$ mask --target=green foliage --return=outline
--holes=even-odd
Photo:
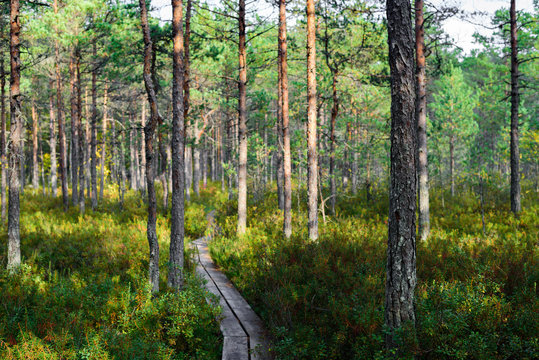
[[[107,191],[105,200],[96,211],[89,211],[82,217],[75,208],[63,213],[60,198],[52,199],[27,193],[22,200],[21,232],[24,267],[16,274],[11,276],[5,271],[0,271],[0,292],[3,296],[0,311],[0,359],[217,359],[221,356],[219,327],[216,320],[220,310],[206,301],[207,294],[202,288],[201,280],[194,276],[190,248],[186,250],[187,277],[184,289],[180,294],[164,291],[153,298],[147,281],[148,254],[145,227],[146,215],[145,208],[136,192],[128,192],[122,210],[116,204],[117,194]],[[186,208],[186,231],[189,236],[199,236],[205,223],[204,209],[199,204]],[[168,219],[158,216],[158,230],[161,253],[161,269],[165,270],[168,257],[169,224]],[[161,273],[162,287],[166,287],[166,270]],[[1,267],[5,268],[5,252],[0,257]],[[1,247],[6,248],[6,235],[0,239]]]
[[[249,228],[246,235],[240,238],[235,237],[235,207],[232,202],[224,203],[217,214],[222,236],[209,243],[212,256],[263,318],[275,337],[275,351],[278,359],[380,359],[392,356],[384,350],[384,296],[387,226],[387,196],[382,193],[373,194],[373,202],[365,202],[362,198],[348,197],[339,202],[337,212],[339,216],[321,224],[319,242],[308,241],[305,213],[293,213],[293,236],[289,241],[282,238],[282,213],[278,211],[273,192],[261,203],[249,207]],[[508,358],[531,359],[539,356],[538,325],[539,299],[536,293],[536,286],[539,276],[537,240],[538,236],[537,199],[531,197],[519,219],[507,215],[507,206],[499,206],[501,194],[491,187],[486,210],[487,238],[482,236],[479,202],[474,194],[466,193],[441,207],[439,193],[434,193],[432,204],[432,234],[428,242],[417,244],[418,285],[417,290],[417,346],[408,338],[409,332],[402,330],[400,338],[407,350],[399,358],[446,359],[501,359]]]

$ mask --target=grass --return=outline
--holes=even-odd
[[[206,301],[207,294],[202,288],[201,281],[193,275],[192,251],[188,247],[189,239],[197,238],[205,232],[206,222],[203,205],[194,203],[186,208],[186,252],[187,276],[185,289],[179,294],[166,290],[166,267],[168,259],[169,221],[160,207],[157,225],[160,250],[161,292],[153,299],[147,282],[148,260],[148,247],[146,237],[146,208],[137,192],[128,192],[122,208],[117,201],[117,193],[110,188],[96,211],[89,210],[81,216],[75,208],[64,213],[60,197],[55,199],[26,191],[21,202],[21,234],[23,265],[18,274],[10,275],[4,270],[0,271],[0,292],[2,299],[0,310],[0,358],[5,359],[221,359],[222,340],[217,320],[220,310]],[[2,249],[8,248],[5,227],[0,242]],[[5,270],[6,254],[4,250],[0,254],[0,266]]]

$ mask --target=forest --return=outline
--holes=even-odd
[[[0,359],[150,359],[307,360],[374,359],[539,359],[539,0],[474,1],[440,0],[1,0],[0,5]],[[454,35],[466,27],[476,29],[468,44]]]

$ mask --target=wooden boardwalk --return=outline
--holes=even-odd
[[[207,280],[206,288],[212,293],[218,296],[222,310],[222,318],[220,326],[224,338],[222,360],[267,360],[271,359],[269,352],[269,338],[261,320],[246,301],[240,294],[231,282],[217,267],[213,262],[210,256],[207,244],[207,238],[200,238],[192,243],[198,248],[198,261],[196,269],[197,273]]]

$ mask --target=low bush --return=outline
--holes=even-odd
[[[109,192],[97,210],[80,215],[75,208],[63,213],[61,200],[26,193],[22,199],[21,228],[23,266],[18,273],[9,275],[5,270],[0,271],[0,293],[2,297],[0,312],[0,359],[219,359],[221,355],[221,336],[217,320],[219,309],[206,301],[208,294],[204,291],[200,280],[193,275],[192,251],[187,246],[186,257],[187,271],[185,289],[179,294],[166,290],[166,267],[168,259],[169,226],[167,218],[159,214],[157,230],[160,244],[161,292],[154,297],[150,291],[147,278],[148,260],[148,246],[146,236],[146,210],[138,194],[129,191],[121,208],[113,193]],[[198,207],[187,206],[186,213],[186,224],[202,224],[200,217],[205,212]],[[186,232],[193,237],[203,232],[198,225],[189,227]],[[0,265],[5,269],[5,251],[0,254]],[[0,247],[7,248],[5,234],[0,241]]]
[[[226,201],[220,207],[216,217],[223,233],[209,244],[212,255],[262,317],[275,337],[275,352],[278,359],[380,359],[393,356],[385,351],[384,304],[387,231],[387,195],[373,194],[370,203],[361,196],[344,196],[338,204],[336,217],[328,217],[326,224],[320,217],[319,240],[315,242],[308,241],[305,211],[293,212],[293,237],[286,241],[282,236],[282,214],[278,209],[274,195],[267,196],[265,202],[249,205],[247,234],[238,238],[235,234],[236,226],[235,203]],[[416,289],[417,340],[410,339],[410,332],[403,328],[400,339],[405,349],[398,358],[445,359],[533,359],[539,357],[539,299],[536,285],[539,280],[538,251],[539,226],[537,201],[529,203],[519,218],[513,217],[504,206],[493,203],[486,210],[486,233],[483,237],[478,199],[463,193],[463,198],[445,199],[445,208],[435,198],[432,203],[432,232],[428,242],[417,244],[418,285]]]

